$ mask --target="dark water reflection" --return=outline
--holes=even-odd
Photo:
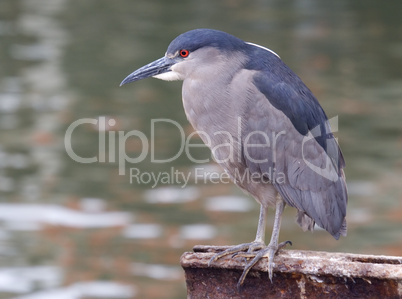
[[[339,137],[347,162],[346,170],[350,195],[348,237],[335,242],[327,232],[301,233],[294,221],[295,210],[287,209],[281,233],[281,239],[291,239],[296,249],[307,249],[393,255],[402,255],[401,157],[402,69],[402,27],[400,2],[338,1],[330,4],[317,1],[171,1],[161,2],[149,1],[3,0],[0,4],[0,247],[0,298],[185,298],[184,276],[178,265],[179,256],[196,244],[234,244],[254,239],[259,206],[231,184],[215,184],[209,173],[219,171],[213,163],[195,165],[183,154],[170,163],[152,163],[150,154],[140,163],[127,163],[125,175],[119,175],[119,155],[110,149],[123,150],[129,157],[138,157],[143,145],[135,138],[128,139],[124,147],[118,142],[118,132],[140,131],[150,138],[152,134],[152,120],[162,118],[175,120],[189,137],[192,131],[185,118],[180,97],[181,82],[168,83],[151,79],[121,88],[117,87],[121,80],[134,69],[163,55],[168,44],[179,33],[198,27],[211,27],[230,32],[246,40],[270,47],[300,75],[317,96],[330,117],[339,115]],[[180,133],[175,125],[155,126],[154,146],[157,160],[172,157],[180,148]],[[105,127],[89,124],[78,125],[72,136],[72,149],[81,157],[105,157],[105,162],[84,164],[73,161],[66,151],[63,139],[72,122],[84,118],[105,122]],[[129,167],[141,172],[189,175],[189,184],[182,188],[183,179],[161,182],[153,189],[154,180],[139,184],[129,176]],[[190,154],[199,159],[209,159],[206,148],[194,148]],[[99,146],[99,136],[105,136],[105,149]]]

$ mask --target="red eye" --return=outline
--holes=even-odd
[[[189,51],[185,49],[183,49],[179,51],[180,56],[184,58],[188,57],[189,53]]]

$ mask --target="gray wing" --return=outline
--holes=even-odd
[[[346,217],[347,194],[345,179],[343,168],[345,163],[337,142],[332,133],[326,116],[318,102],[297,76],[292,84],[284,82],[273,82],[268,78],[258,78],[254,80],[254,90],[248,94],[245,114],[244,128],[242,132],[243,143],[247,140],[248,145],[265,144],[265,147],[250,146],[242,151],[244,162],[252,173],[257,172],[271,176],[271,182],[287,204],[298,209],[298,222],[303,228],[312,230],[315,222],[330,233],[337,239],[341,235],[346,235]],[[249,134],[256,131],[265,132],[268,137],[269,147],[266,139],[262,134]],[[259,80],[266,80],[264,86],[268,86],[268,91],[260,86]]]

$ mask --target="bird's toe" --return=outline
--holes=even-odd
[[[208,266],[211,266],[212,263],[223,257],[228,255],[232,255],[232,257],[234,257],[238,255],[242,256],[248,253],[249,254],[253,257],[258,250],[260,250],[265,247],[265,243],[259,242],[253,241],[255,242],[246,243],[233,246],[221,252],[217,253],[211,257],[209,261]]]
[[[270,244],[263,248],[258,251],[250,252],[240,252],[235,255],[243,257],[250,259],[251,258],[253,259],[247,263],[239,280],[237,285],[238,289],[240,289],[248,273],[254,265],[258,263],[262,258],[266,257],[268,260],[268,272],[269,278],[272,284],[274,263],[274,257],[277,252],[288,244],[292,245],[292,241],[286,241],[279,244],[280,245],[274,244]]]
[[[292,245],[292,242],[288,241],[283,242],[278,245],[277,243],[272,244],[270,243],[267,247],[263,242],[253,241],[255,242],[241,244],[229,248],[212,256],[207,266],[211,266],[212,263],[225,256],[230,255],[233,257],[242,257],[246,259],[252,259],[247,262],[242,274],[238,282],[237,287],[239,291],[244,282],[246,277],[253,266],[259,262],[264,257],[268,258],[268,272],[269,278],[272,284],[274,261],[274,257],[277,252],[288,244]]]

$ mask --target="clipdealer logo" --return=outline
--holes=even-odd
[[[278,140],[286,135],[286,131],[275,132],[270,135],[262,131],[254,131],[242,137],[241,118],[238,118],[237,136],[232,136],[228,131],[219,131],[210,136],[204,131],[196,131],[186,136],[184,130],[180,124],[173,120],[164,118],[151,120],[150,139],[142,132],[138,130],[122,131],[109,130],[117,124],[115,119],[102,116],[98,118],[85,118],[79,119],[70,124],[65,133],[64,142],[66,152],[71,159],[79,163],[87,164],[96,163],[118,163],[118,175],[126,175],[127,163],[136,164],[142,162],[149,156],[151,163],[170,163],[185,153],[189,160],[195,164],[204,164],[212,161],[212,157],[207,159],[197,159],[191,155],[191,148],[207,147],[211,148],[213,158],[217,163],[223,164],[241,159],[235,152],[242,152],[248,160],[254,163],[268,163],[268,158],[263,155],[259,160],[252,153],[268,151],[272,153],[272,161],[275,166]],[[191,177],[200,179],[201,177],[198,173],[186,174],[174,169],[168,172],[155,173],[151,172],[141,172],[139,167],[129,167],[130,183],[138,183],[151,184],[153,188],[158,184],[178,184],[183,186],[187,185]],[[74,131],[81,125],[91,125],[98,128],[98,155],[90,157],[79,156],[73,148],[72,141]],[[155,132],[158,125],[162,126],[173,125],[178,131],[180,138],[179,150],[173,156],[163,159],[156,159],[155,138]],[[274,168],[269,168],[265,173],[251,173],[247,172],[241,173],[236,169],[232,177],[223,171],[208,176],[218,182],[223,182],[249,180],[258,180],[262,181],[267,178],[278,183],[285,180],[285,174],[279,172]],[[306,158],[306,143],[322,134],[319,125],[305,136],[300,144],[303,159],[307,166],[316,173],[330,180],[336,181],[338,176],[332,160],[328,157],[324,168],[315,165]],[[141,145],[141,149],[135,157],[129,156],[126,151],[127,140],[135,138]],[[326,126],[332,126],[334,133],[338,128],[338,118],[334,117]],[[227,142],[213,146],[212,138],[219,136]],[[194,140],[198,134],[206,144],[195,143]],[[226,156],[215,155],[221,148],[225,148]],[[234,140],[245,140],[242,144]],[[237,146],[242,148],[233,148]]]

